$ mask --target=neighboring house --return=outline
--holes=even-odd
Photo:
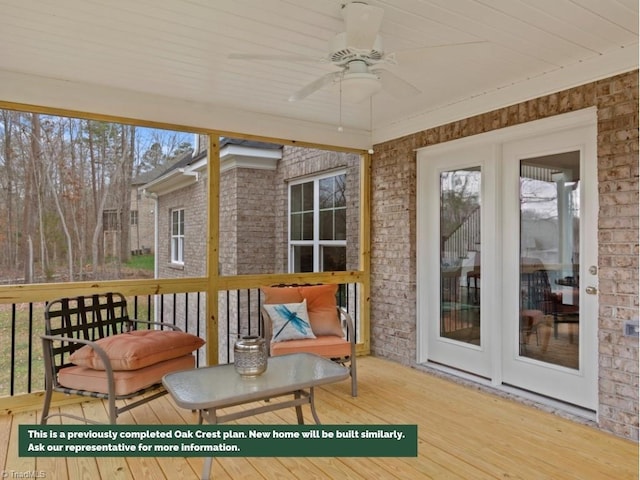
[[[292,272],[335,271],[357,269],[358,261],[360,159],[358,155],[245,140],[222,138],[220,144],[220,216],[219,267],[221,275],[260,274]],[[141,187],[145,195],[155,198],[157,217],[156,269],[158,278],[169,278],[205,276],[207,237],[207,152],[202,150],[197,155],[187,156]],[[196,307],[196,300],[189,300],[190,306],[185,305],[182,300],[167,298],[163,306],[165,310],[190,308],[189,319],[204,318],[205,306]],[[220,324],[221,361],[226,361],[226,347],[244,326]],[[234,292],[234,298],[219,298],[220,319],[229,311],[231,316],[246,319],[238,310]]]
[[[153,200],[154,223],[156,227],[153,247],[156,264],[156,275],[161,278],[167,278],[187,276],[204,276],[205,263],[201,261],[195,262],[187,259],[204,258],[206,242],[206,221],[202,221],[202,215],[206,215],[206,202],[207,194],[206,187],[207,159],[206,151],[196,154],[188,152],[183,155],[145,175],[147,182],[140,185],[138,189],[141,195]],[[185,242],[185,221],[191,226],[192,242]]]
[[[155,225],[154,221],[155,217],[155,201],[148,196],[144,195],[140,187],[146,183],[150,178],[150,174],[144,174],[138,176],[132,180],[132,185],[130,213],[130,247],[132,255],[149,254],[154,254]]]

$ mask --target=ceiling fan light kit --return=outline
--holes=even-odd
[[[345,74],[341,81],[342,94],[345,101],[356,103],[359,103],[379,92],[383,88],[379,78],[374,73],[355,73],[353,74]]]
[[[359,103],[372,96],[382,90],[382,84],[380,78],[375,74],[369,71],[368,66],[363,60],[354,60],[348,64],[348,68],[343,73],[340,79],[341,85],[340,84],[342,98],[346,101],[355,103]]]

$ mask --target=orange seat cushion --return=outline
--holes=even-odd
[[[177,371],[192,369],[195,365],[195,357],[191,353],[136,370],[130,370],[114,371],[115,391],[116,395],[127,395],[161,382],[163,375]],[[108,394],[108,385],[106,372],[102,370],[97,370],[80,366],[71,366],[61,369],[58,373],[58,382],[66,388],[96,392]]]
[[[307,300],[307,310],[313,333],[317,336],[333,335],[339,337],[344,336],[337,310],[336,296],[338,285],[334,284],[288,287],[262,287],[261,289],[265,297],[264,304],[278,304],[297,303]]]
[[[180,357],[189,354],[204,345],[205,341],[199,337],[185,332],[168,330],[139,330],[105,337],[94,342],[104,349],[111,362],[112,370],[136,370],[167,360]],[[94,349],[89,346],[85,345],[70,355],[69,360],[76,365],[97,370],[104,370],[104,364]]]
[[[275,356],[290,353],[296,353],[302,351],[310,353],[314,353],[321,356],[329,358],[337,358],[351,356],[351,344],[345,339],[330,335],[331,336],[319,336],[314,339],[292,340],[284,342],[271,343],[271,355]]]

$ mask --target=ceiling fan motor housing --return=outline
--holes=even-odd
[[[354,60],[360,60],[365,61],[369,66],[379,62],[383,59],[384,55],[381,35],[377,35],[371,49],[357,49],[348,45],[346,32],[341,32],[334,36],[329,45],[329,58],[332,63],[339,66],[343,66]]]

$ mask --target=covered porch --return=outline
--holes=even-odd
[[[214,466],[218,478],[609,478],[638,478],[638,444],[605,432],[638,440],[638,339],[625,337],[624,324],[638,316],[637,211],[638,173],[638,82],[637,3],[624,0],[606,7],[561,1],[552,13],[526,3],[513,10],[509,2],[497,8],[474,0],[445,6],[429,1],[401,8],[391,2],[368,2],[387,11],[382,33],[390,51],[413,47],[469,44],[463,48],[432,50],[428,61],[405,62],[402,73],[421,85],[421,99],[396,100],[385,92],[364,103],[343,102],[334,84],[302,102],[286,102],[287,96],[325,72],[266,62],[238,63],[232,55],[326,52],[326,41],[343,28],[342,2],[280,2],[211,2],[170,2],[153,12],[149,5],[98,1],[90,6],[67,0],[62,8],[49,5],[40,12],[15,0],[7,3],[4,43],[12,48],[0,63],[0,108],[152,127],[170,127],[210,136],[211,172],[220,170],[218,137],[225,135],[361,153],[361,205],[359,262],[353,270],[302,275],[287,274],[227,276],[219,274],[220,180],[211,174],[207,187],[206,277],[0,286],[0,304],[9,310],[15,328],[16,311],[53,298],[110,290],[141,297],[203,295],[205,314],[198,318],[198,333],[209,335],[205,363],[216,363],[226,347],[216,335],[221,321],[214,300],[223,292],[256,288],[266,283],[320,283],[359,284],[361,392],[356,401],[349,396],[347,382],[319,390],[318,413],[325,423],[418,423],[420,444],[418,459],[220,459]],[[597,307],[597,388],[597,426],[483,391],[478,385],[463,386],[420,371],[432,358],[419,356],[417,271],[416,149],[590,108],[597,109],[598,230],[599,303]],[[5,364],[11,372],[11,396],[0,400],[0,467],[6,472],[41,471],[54,478],[190,478],[200,472],[201,460],[173,458],[79,459],[32,459],[17,457],[17,425],[36,422],[40,400],[37,384],[27,397],[13,397],[13,380],[27,376],[13,367],[24,351],[12,335],[3,333]],[[122,418],[121,423],[195,423],[194,417],[164,398]],[[99,402],[59,407],[103,416]],[[264,423],[294,423],[292,412],[255,418]],[[591,37],[595,18],[610,34],[597,41]],[[29,335],[38,338],[41,314],[29,321]],[[104,52],[86,37],[101,37],[114,48]],[[29,370],[28,385],[40,380],[39,372]],[[570,38],[564,38],[572,21],[576,23]],[[557,31],[548,31],[551,16]]]
[[[213,476],[218,479],[267,478],[305,479],[309,478],[354,479],[389,478],[494,479],[576,479],[597,478],[638,479],[638,444],[598,430],[594,426],[485,392],[481,388],[467,386],[443,377],[368,355],[359,359],[359,397],[351,398],[348,381],[320,388],[316,393],[318,415],[324,424],[418,424],[418,458],[219,458],[214,461]],[[4,472],[35,472],[57,480],[85,478],[123,479],[146,478],[160,479],[197,478],[202,468],[203,459],[172,457],[90,458],[36,458],[18,457],[18,425],[37,423],[39,410],[29,409],[0,415],[0,469]],[[196,414],[177,407],[168,395],[126,413],[120,418],[120,424],[197,424]],[[288,409],[243,419],[244,424],[292,424],[296,422],[294,409]],[[102,403],[95,401],[59,407],[64,410],[89,417],[107,419],[107,413]],[[309,410],[304,408],[305,423],[313,423]]]

